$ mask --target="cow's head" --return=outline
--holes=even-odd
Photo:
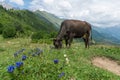
[[[55,48],[59,49],[57,48],[62,48],[62,39],[54,39],[53,41],[53,45],[55,46]]]

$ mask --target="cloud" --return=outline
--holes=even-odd
[[[120,9],[119,4],[120,6],[120,0],[33,0],[30,2],[29,9],[34,11],[37,10],[46,11],[56,15],[57,16],[62,17],[60,18],[72,19],[76,19],[83,20],[87,21],[93,25],[103,27],[108,27],[118,25],[120,25]],[[15,3],[19,5],[24,5],[24,1],[22,0],[10,0],[10,1]]]
[[[0,2],[4,2],[6,0],[0,0]]]
[[[23,6],[24,5],[24,1],[22,0],[10,0],[10,2],[15,3],[18,5]]]

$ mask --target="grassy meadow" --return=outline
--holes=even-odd
[[[0,35],[0,80],[120,80],[120,76],[118,76],[106,70],[101,69],[93,65],[92,66],[91,60],[96,56],[103,56],[108,57],[111,59],[117,60],[119,64],[120,60],[120,48],[115,46],[105,45],[91,45],[89,49],[85,49],[84,47],[84,43],[80,42],[73,42],[71,48],[68,48],[64,47],[61,49],[54,49],[52,44],[40,43],[31,43],[31,40],[28,38],[23,38],[7,39],[3,39]],[[8,72],[8,68],[10,65],[14,66],[13,72]],[[23,63],[20,67],[16,67],[16,62],[23,62]],[[21,52],[16,55],[14,54],[16,53],[23,48],[25,50]],[[22,60],[22,56],[25,55],[26,57],[26,59]],[[38,54],[35,53],[39,50],[42,51]]]

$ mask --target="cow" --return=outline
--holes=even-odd
[[[89,44],[90,36],[92,40],[91,30],[92,31],[91,25],[87,22],[86,21],[76,20],[64,20],[61,24],[61,26],[57,36],[53,41],[53,46],[54,44],[55,48],[62,48],[62,41],[64,38],[65,42],[67,48],[67,46],[70,47],[73,40],[73,38],[83,38],[85,44],[85,48],[89,48]]]

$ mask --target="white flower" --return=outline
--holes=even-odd
[[[68,57],[67,59],[66,57],[66,61],[69,61]]]
[[[70,59],[66,58],[66,62],[68,65],[69,61],[69,60]]]
[[[65,55],[64,53],[64,57],[67,57],[66,53]]]

